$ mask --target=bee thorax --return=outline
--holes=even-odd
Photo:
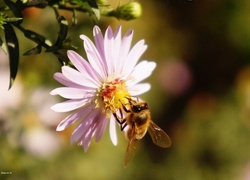
[[[135,119],[134,117],[134,121],[137,126],[139,126],[144,125],[147,121],[148,118],[146,113],[140,113],[140,115],[139,113]]]

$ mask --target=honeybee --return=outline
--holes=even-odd
[[[128,129],[126,131],[126,136],[129,141],[126,151],[124,164],[125,168],[128,164],[133,158],[135,154],[135,150],[136,142],[144,137],[147,131],[148,131],[151,137],[154,144],[158,146],[163,148],[167,148],[171,146],[171,141],[168,135],[159,127],[154,123],[151,119],[149,108],[147,102],[144,101],[134,100],[131,98],[127,98],[128,100],[128,104],[122,104],[123,109],[126,114],[126,118],[122,118],[122,111],[121,113],[121,117],[118,117],[116,113],[114,113],[114,115],[117,121],[121,126],[121,130],[124,130],[128,125]]]

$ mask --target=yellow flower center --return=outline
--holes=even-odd
[[[128,91],[124,80],[117,78],[109,82],[104,82],[98,92],[97,95],[96,107],[99,107],[101,103],[103,106],[101,107],[103,107],[102,111],[107,113],[107,116],[111,115],[108,113],[110,112],[115,113],[117,109],[121,109],[122,108],[122,104],[127,104],[128,102],[128,98],[132,97],[131,96]]]

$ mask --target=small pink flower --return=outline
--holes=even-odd
[[[71,137],[71,143],[78,142],[78,144],[84,147],[85,153],[88,149],[92,138],[94,137],[96,141],[100,141],[109,120],[109,126],[110,138],[114,145],[117,145],[116,124],[116,118],[112,115],[122,108],[122,103],[126,102],[128,97],[140,95],[150,89],[150,84],[146,83],[138,83],[150,76],[156,66],[155,62],[142,61],[137,64],[140,57],[148,47],[142,39],[130,49],[134,30],[130,30],[121,38],[121,25],[113,32],[110,26],[108,27],[104,36],[104,38],[98,26],[94,26],[93,32],[95,44],[84,34],[79,37],[84,41],[83,45],[87,55],[88,61],[75,52],[70,50],[66,53],[76,69],[67,66],[62,66],[62,73],[55,73],[54,78],[66,87],[57,88],[51,91],[51,95],[59,95],[69,100],[57,104],[51,107],[54,111],[61,112],[75,111],[64,119],[61,122],[57,127],[57,131],[61,131],[77,121],[81,121],[75,129]]]

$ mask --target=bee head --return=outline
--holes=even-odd
[[[132,107],[132,111],[136,113],[141,112],[143,110],[149,109],[148,108],[148,106],[146,102],[141,102],[139,103],[133,104]]]

